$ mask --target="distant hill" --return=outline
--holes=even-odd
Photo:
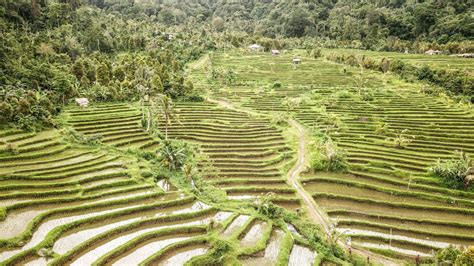
[[[252,1],[208,0],[160,1],[142,0],[141,3],[154,3],[161,6],[155,10],[164,23],[179,23],[187,18],[192,17],[199,21],[211,21],[217,17],[222,18],[224,24],[221,28],[220,22],[216,20],[216,26],[222,29],[237,29],[250,33],[256,33],[271,37],[279,36],[292,37],[312,36],[327,37],[337,40],[355,40],[363,42],[365,46],[375,46],[381,39],[392,38],[408,41],[413,41],[417,40],[435,42],[442,44],[474,39],[474,31],[473,2],[468,0],[452,1],[440,1],[430,0],[426,1],[404,0],[304,0],[278,1],[266,0]]]

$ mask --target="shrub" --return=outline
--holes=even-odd
[[[227,261],[232,259],[228,257],[234,250],[234,248],[230,242],[217,238],[213,238],[210,242],[212,248],[205,256],[195,257],[195,258],[190,265],[207,265],[211,266],[224,265],[234,265],[234,263],[230,263]]]
[[[277,81],[272,84],[272,88],[281,88],[282,87],[282,83]]]
[[[405,147],[415,139],[415,136],[413,136],[407,135],[407,129],[403,129],[405,130],[395,132],[395,137],[391,138],[388,138],[389,141],[393,142],[394,147],[400,149]]]
[[[322,57],[322,53],[321,49],[317,48],[313,49],[311,52],[311,56],[315,59]]]
[[[203,97],[195,92],[191,94],[184,98],[184,101],[195,102],[203,102],[205,100],[204,97]]]
[[[390,69],[390,61],[389,59],[384,57],[385,58],[382,58],[379,64],[379,70],[383,72],[384,73],[388,72]]]
[[[382,121],[378,121],[377,123],[376,121],[375,128],[375,133],[378,134],[382,134],[382,135],[386,133],[388,130],[388,123]]]
[[[165,140],[160,148],[156,151],[158,156],[157,158],[160,163],[171,171],[175,171],[180,169],[189,161],[193,160],[194,156],[194,149],[192,149],[190,145],[183,141],[174,140],[170,141],[171,140]]]
[[[2,151],[2,153],[5,153],[11,155],[18,154],[18,148],[16,144],[9,142],[5,142],[5,147]]]
[[[283,113],[273,113],[271,117],[271,121],[272,125],[276,126],[279,125],[284,125],[286,124],[288,120],[288,116]]]
[[[432,81],[433,79],[434,74],[430,67],[427,65],[425,65],[418,69],[417,74],[419,80],[425,80]]]
[[[474,265],[474,246],[470,246],[462,253],[456,258],[455,265]]]
[[[353,97],[353,95],[350,91],[346,90],[341,90],[336,93],[338,100],[339,99],[348,99]]]
[[[363,90],[362,92],[361,90],[361,94],[360,96],[363,101],[372,101],[374,100],[374,96],[373,93],[367,90]]]
[[[315,171],[336,171],[334,172],[345,171],[347,168],[346,156],[344,153],[329,137],[325,141],[317,143],[316,146],[315,151],[312,153],[310,162],[311,168]]]
[[[141,172],[141,176],[144,178],[148,178],[153,177],[153,173],[151,171],[145,170]]]
[[[437,252],[435,257],[438,263],[440,264],[444,264],[453,265],[456,260],[456,259],[461,252],[460,251],[460,250],[452,246],[449,246],[449,247],[442,249]]]
[[[66,129],[61,132],[68,138],[72,141],[80,144],[92,146],[97,146],[102,144],[102,135],[98,134],[87,136],[81,133],[80,133],[73,129]]]
[[[458,158],[455,158],[448,160],[443,161],[439,160],[435,163],[435,165],[429,168],[429,172],[437,176],[442,178],[445,184],[452,188],[460,189],[464,188],[468,188],[472,183],[474,179],[470,173],[472,170],[472,161],[466,153],[461,152]]]
[[[267,193],[266,195],[260,198],[259,199],[256,205],[257,205],[257,211],[262,215],[267,217],[271,219],[276,219],[281,217],[283,213],[283,209],[272,202],[272,198],[273,199],[275,195],[272,193]]]

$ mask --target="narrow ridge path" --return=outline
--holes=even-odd
[[[301,172],[305,169],[307,161],[306,142],[306,135],[305,130],[303,126],[293,119],[289,119],[289,123],[296,131],[298,139],[298,143],[297,160],[295,166],[289,171],[288,176],[288,180],[297,192],[304,202],[307,209],[310,219],[316,222],[322,226],[326,234],[329,234],[330,230],[328,219],[324,219],[324,214],[320,211],[311,195],[306,192],[297,180]]]
[[[302,171],[304,171],[308,160],[306,147],[308,142],[306,136],[306,132],[304,127],[294,119],[290,118],[287,123],[296,131],[298,142],[297,160],[295,165],[288,173],[288,181],[290,184],[296,191],[305,204],[304,205],[307,210],[308,217],[322,227],[327,236],[329,235],[331,230],[331,223],[329,219],[319,207],[310,194],[306,192],[298,181],[299,176]],[[352,251],[360,256],[370,258],[370,262],[386,266],[395,266],[399,264],[383,256],[361,249],[346,244],[345,241],[339,240],[338,244],[347,250],[350,248]],[[215,103],[225,108],[240,112],[244,112],[250,115],[255,115],[266,116],[268,115],[246,109],[237,107],[225,100],[218,100],[210,98],[206,98],[210,102]]]
[[[304,202],[304,206],[306,207],[309,218],[321,226],[328,237],[331,233],[331,223],[329,219],[319,207],[310,194],[306,192],[298,181],[299,174],[305,169],[307,161],[307,153],[306,148],[307,142],[305,129],[303,126],[293,119],[289,119],[288,124],[294,128],[298,136],[298,144],[297,161],[294,167],[288,172],[288,180],[293,187]],[[355,253],[363,257],[369,257],[371,262],[374,262],[383,265],[400,265],[393,261],[371,252],[353,247],[339,239],[338,244],[348,250],[349,248]]]

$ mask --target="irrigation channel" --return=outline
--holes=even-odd
[[[303,201],[303,206],[306,208],[308,216],[311,220],[322,227],[327,236],[331,235],[331,230],[335,230],[334,226],[330,221],[330,220],[316,203],[313,198],[302,186],[299,181],[300,174],[305,170],[308,164],[308,152],[307,148],[308,142],[305,127],[292,118],[289,118],[287,122],[293,129],[296,135],[297,133],[298,147],[297,156],[295,164],[288,173],[288,181],[296,191],[298,195]],[[390,266],[399,264],[382,256],[353,246],[342,240],[338,240],[338,244],[355,254],[359,255],[366,258],[370,261],[376,263]],[[223,107],[232,110],[246,113],[250,115],[268,115],[246,109],[237,107],[227,101],[208,98],[207,101],[218,104]]]

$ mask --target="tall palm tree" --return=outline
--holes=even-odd
[[[159,100],[160,108],[161,115],[164,120],[165,134],[165,140],[169,139],[168,138],[168,127],[172,125],[172,121],[178,118],[174,110],[173,103],[171,98],[165,95],[162,95]]]
[[[165,140],[168,140],[168,128],[172,125],[173,121],[177,121],[179,124],[179,116],[175,113],[174,106],[172,100],[169,96],[161,94],[157,94],[159,96],[150,98],[150,111],[152,119],[155,121],[160,117],[164,120],[165,136]],[[150,124],[146,126],[148,132],[150,129],[151,125]],[[156,125],[159,123],[153,123]]]

